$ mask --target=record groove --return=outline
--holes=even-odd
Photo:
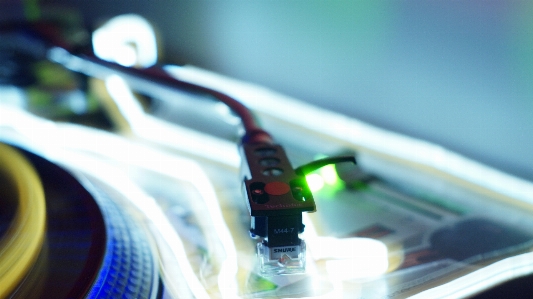
[[[81,182],[64,169],[33,153],[19,149],[35,169],[42,183],[46,205],[46,225],[40,225],[46,229],[38,257],[32,261],[31,266],[23,280],[11,289],[10,298],[156,298],[160,292],[157,263],[150,246],[145,232],[113,202],[107,194],[85,181]],[[5,218],[12,222],[13,216]],[[8,216],[14,213],[6,212]],[[5,232],[5,237],[11,237]]]

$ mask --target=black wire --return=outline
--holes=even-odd
[[[352,162],[353,164],[357,164],[356,160],[354,156],[339,156],[335,157],[329,157],[313,161],[307,164],[301,166],[295,169],[295,173],[299,175],[307,175],[313,171],[330,164],[336,164],[344,162]]]

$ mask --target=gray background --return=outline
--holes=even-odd
[[[138,13],[152,21],[159,30],[164,42],[166,62],[194,64],[232,77],[257,83],[294,97],[368,122],[377,126],[434,142],[474,159],[533,181],[533,141],[531,137],[533,113],[533,1],[315,1],[267,1],[263,0],[225,1],[115,0],[111,1],[49,0],[41,3],[58,3],[78,8],[88,23],[123,13]]]

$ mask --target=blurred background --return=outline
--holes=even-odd
[[[533,137],[533,17],[533,1],[286,1],[195,1],[139,0],[89,1],[79,0],[41,0],[39,4],[74,8],[79,11],[86,25],[93,28],[110,17],[126,13],[137,13],[148,19],[159,31],[166,63],[191,64],[232,77],[261,85],[299,99],[367,122],[380,127],[435,143],[491,166],[529,180],[533,180]],[[3,0],[4,7],[0,20],[13,19],[22,14],[12,3],[21,1]]]

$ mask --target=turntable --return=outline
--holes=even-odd
[[[267,90],[189,66],[130,68],[84,53],[80,54],[51,39],[36,38],[39,31],[32,27],[8,28],[2,37],[13,41],[8,46],[32,57],[38,71],[56,76],[47,81],[37,76],[23,84],[3,85],[0,112],[0,149],[3,209],[0,236],[0,297],[33,298],[195,298],[332,297],[389,298],[462,297],[469,296],[513,278],[529,275],[533,270],[532,184],[475,162],[437,146],[375,128],[364,123],[310,106]]]

